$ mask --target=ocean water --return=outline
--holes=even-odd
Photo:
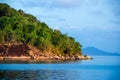
[[[0,63],[0,80],[120,80],[120,56],[93,56],[94,59],[92,60],[73,61],[59,62],[50,62],[46,63],[42,62],[38,62],[30,63],[26,62],[22,63],[11,63],[3,62],[5,63]]]

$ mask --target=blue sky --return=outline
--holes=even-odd
[[[27,13],[29,13],[35,16],[41,21],[42,21],[46,22],[49,26],[50,27],[54,29],[58,29],[62,31],[62,33],[67,33],[68,35],[73,37],[83,45],[83,48],[89,46],[93,46],[100,49],[110,52],[119,52],[120,54],[120,0],[0,0],[0,2],[9,4],[12,7],[18,10],[18,9],[22,9],[23,10]]]

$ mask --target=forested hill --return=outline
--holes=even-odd
[[[11,45],[17,43],[15,44],[23,43],[21,44],[26,44],[37,48],[42,52],[47,52],[55,54],[68,55],[75,55],[77,54],[82,55],[81,51],[81,47],[82,47],[80,43],[76,42],[74,38],[69,36],[65,34],[63,34],[58,30],[54,30],[50,28],[49,28],[47,24],[36,19],[36,17],[30,14],[26,14],[25,12],[20,9],[21,10],[16,10],[10,7],[8,4],[0,3],[0,45]]]

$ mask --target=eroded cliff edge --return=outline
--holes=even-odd
[[[26,44],[14,44],[10,45],[9,46],[7,45],[0,45],[0,60],[43,60],[41,61],[50,60],[84,60],[91,59],[91,57],[86,55],[85,56],[81,55],[77,55],[79,54],[73,56],[69,55],[59,55],[61,54],[57,55],[52,53],[47,52],[45,53],[42,52],[38,49],[32,46],[30,46]]]

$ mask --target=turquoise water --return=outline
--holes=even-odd
[[[93,60],[89,60],[75,61],[57,62],[51,63],[43,63],[39,62],[33,63],[18,63],[20,64],[12,63],[1,63],[0,66],[0,80],[120,80],[120,56],[93,56],[94,58]]]

